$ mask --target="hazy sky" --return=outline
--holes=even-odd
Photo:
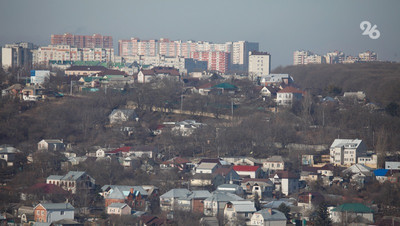
[[[128,39],[133,36],[142,39],[158,39],[162,37],[174,40],[199,40],[215,42],[246,40],[260,43],[260,50],[270,52],[272,57],[272,67],[292,64],[293,50],[303,49],[312,51],[318,54],[324,54],[328,51],[341,50],[347,55],[355,55],[362,51],[372,50],[378,53],[378,59],[400,61],[400,0],[337,0],[333,1],[313,0],[176,0],[23,0],[0,0],[0,45],[21,41],[27,41],[42,45],[50,45],[50,35],[68,32],[75,34],[90,34],[97,33],[113,36],[115,50],[119,39]],[[376,24],[381,36],[375,40],[363,35],[359,25],[363,21],[370,21],[372,25]]]

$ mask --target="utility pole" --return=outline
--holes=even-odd
[[[72,97],[73,83],[72,79],[71,78],[70,87],[70,94]]]
[[[183,94],[181,94],[181,100],[180,109],[182,115],[183,105]]]
[[[231,111],[232,121],[233,119],[233,97],[231,100]]]

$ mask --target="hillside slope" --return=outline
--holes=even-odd
[[[395,102],[400,103],[400,63],[383,63],[380,62],[376,63],[343,64],[331,65],[327,64],[321,65],[304,65],[281,67],[274,70],[274,73],[287,73],[294,77],[295,83],[303,89],[308,89],[314,94],[322,94],[325,87],[332,85],[342,88],[342,92],[351,91],[364,91],[371,102],[379,103],[384,106],[391,102]]]

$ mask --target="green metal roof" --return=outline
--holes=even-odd
[[[346,212],[363,213],[373,213],[373,211],[372,209],[368,207],[363,204],[359,203],[345,203],[333,209],[332,210],[332,211],[339,212]]]
[[[213,88],[221,88],[229,90],[230,89],[236,89],[238,88],[234,85],[227,83],[221,83],[212,87]]]

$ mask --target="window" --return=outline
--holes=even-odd
[[[44,210],[42,210],[41,213],[41,215],[44,215]]]
[[[64,211],[60,211],[60,215],[64,215],[66,213]]]

